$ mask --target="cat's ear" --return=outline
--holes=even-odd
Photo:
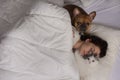
[[[89,15],[91,19],[91,21],[95,18],[96,14],[96,11],[94,11],[89,14]]]

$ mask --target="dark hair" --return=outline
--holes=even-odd
[[[84,34],[86,35],[81,35],[80,39],[82,40],[80,41],[85,41],[87,39],[91,39],[91,41],[89,41],[99,47],[101,52],[100,53],[99,57],[101,58],[105,56],[106,54],[107,49],[108,45],[107,41],[106,41],[99,37],[94,35],[88,34]]]

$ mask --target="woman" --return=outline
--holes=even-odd
[[[80,39],[73,47],[73,51],[74,53],[76,49],[79,50],[79,51],[82,56],[89,54],[91,52],[96,56],[97,56],[101,58],[105,56],[106,54],[107,49],[108,45],[108,43],[104,40],[97,36],[88,34],[84,34],[86,35],[82,35]]]

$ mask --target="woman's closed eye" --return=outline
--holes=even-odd
[[[88,52],[88,54],[92,54],[93,52],[91,47]]]
[[[97,52],[96,53],[95,48],[90,48],[90,49],[88,53],[90,54],[94,54],[94,57],[98,57],[99,56]]]
[[[93,54],[91,53],[95,54],[95,48],[89,48],[91,49],[87,52],[91,54]]]
[[[94,48],[90,48],[90,51],[95,52],[95,49]]]

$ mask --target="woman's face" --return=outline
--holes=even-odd
[[[94,55],[99,56],[100,52],[100,48],[92,43],[88,41],[86,41],[82,44],[81,45],[79,49],[81,55],[85,55],[89,53],[90,52],[92,52]]]

